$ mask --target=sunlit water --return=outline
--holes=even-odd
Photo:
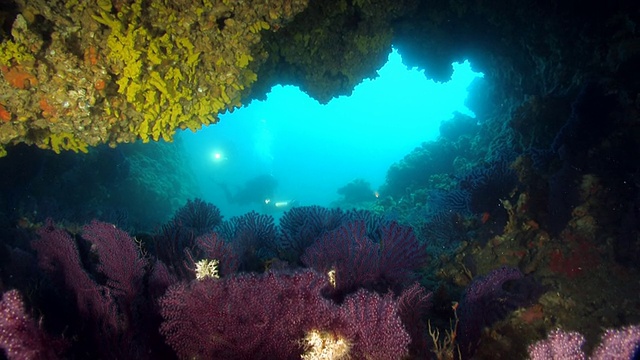
[[[217,204],[226,218],[245,213],[250,210],[266,211],[261,202],[267,199],[257,199],[255,203],[241,205],[228,201],[223,188],[235,196],[253,177],[270,175],[277,183],[271,202],[295,200],[297,205],[317,205],[328,206],[340,197],[336,190],[357,178],[366,179],[374,190],[383,183],[389,166],[403,157],[422,142],[435,139],[439,134],[439,124],[457,112],[474,115],[464,104],[470,82],[481,74],[472,71],[469,63],[453,64],[454,71],[450,82],[440,83],[429,80],[423,71],[407,68],[396,50],[389,54],[388,63],[378,71],[379,77],[372,80],[365,80],[355,88],[352,95],[334,99],[326,105],[321,105],[294,86],[275,86],[269,94],[266,101],[255,101],[231,114],[222,114],[220,122],[195,133],[188,131],[179,134],[185,142],[188,160],[196,175],[204,200]],[[257,191],[256,198],[264,197]]]

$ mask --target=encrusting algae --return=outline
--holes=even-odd
[[[239,107],[251,84],[257,80],[256,72],[268,55],[260,44],[262,31],[275,31],[307,6],[308,0],[254,1],[229,0],[217,1],[119,1],[99,0],[95,2],[67,1],[22,1],[16,1],[21,12],[15,16],[10,36],[5,36],[0,46],[0,156],[6,154],[3,145],[24,142],[59,152],[63,150],[87,151],[87,147],[105,143],[113,145],[124,142],[158,140],[170,141],[177,128],[196,130],[205,125],[217,122],[218,114]]]
[[[300,357],[304,360],[345,360],[350,359],[349,353],[351,349],[351,343],[346,339],[330,332],[311,330],[305,334],[302,344],[305,349],[305,353]]]

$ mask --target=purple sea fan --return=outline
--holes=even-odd
[[[46,224],[37,231],[40,239],[31,242],[31,246],[37,252],[39,266],[46,271],[56,274],[61,275],[65,285],[76,296],[76,304],[80,312],[85,318],[93,320],[97,324],[98,322],[103,329],[108,329],[112,332],[119,327],[116,314],[116,307],[112,297],[104,295],[109,292],[104,287],[96,283],[85,270],[81,262],[77,246],[73,238],[65,230],[56,228],[53,222],[49,219]]]
[[[332,280],[332,294],[339,300],[346,294],[355,290],[359,287],[371,284],[379,278],[379,246],[366,237],[366,228],[364,222],[358,221],[342,226],[335,230],[325,234],[306,250],[302,257],[302,262],[307,266],[325,274],[331,274]]]
[[[344,331],[345,337],[351,341],[352,347],[349,355],[355,359],[363,359],[390,360],[401,359],[409,354],[408,348],[411,338],[404,328],[398,313],[398,304],[389,293],[383,296],[360,288],[360,290],[346,297],[344,302],[340,308],[341,317],[348,322]]]
[[[361,287],[374,288],[383,292],[392,289],[398,294],[404,286],[412,280],[413,272],[425,263],[426,259],[425,247],[419,243],[411,228],[402,226],[393,221],[380,229],[381,239],[379,243],[372,240],[366,235],[367,231],[364,221],[355,221],[325,234],[306,250],[301,259],[305,265],[325,274],[329,274],[333,279],[331,293],[336,300],[340,301],[343,296]]]
[[[584,353],[581,349],[585,342],[584,336],[576,332],[566,332],[559,330],[557,330],[550,333],[546,339],[529,346],[529,355],[532,360],[585,360],[586,358]]]
[[[49,360],[58,359],[58,353],[65,344],[62,342],[54,340],[45,334],[43,330],[39,328],[35,321],[26,314],[22,298],[17,290],[12,290],[3,294],[0,304],[0,348],[3,348],[7,357],[12,360],[29,360],[34,359]]]
[[[83,228],[82,237],[92,243],[100,261],[97,267],[97,270],[107,276],[107,284],[112,290],[114,295],[121,300],[121,305],[130,306],[135,298],[141,291],[143,278],[148,261],[140,256],[140,252],[133,239],[125,232],[115,227],[114,225],[94,220]]]
[[[95,221],[84,227],[82,236],[93,245],[92,249],[99,258],[96,268],[103,276],[98,283],[84,267],[75,240],[64,230],[55,228],[52,221],[37,231],[41,238],[32,242],[32,247],[37,251],[40,266],[54,275],[62,275],[67,289],[75,295],[77,307],[82,318],[85,333],[93,339],[91,345],[106,357],[119,358],[138,356],[138,348],[132,344],[143,338],[138,336],[142,330],[143,306],[138,306],[143,292],[143,278],[146,271],[147,261],[141,258],[133,239],[129,235],[110,224]],[[107,284],[102,284],[103,279]]]
[[[380,271],[382,275],[391,285],[405,285],[414,279],[414,271],[425,265],[427,260],[426,248],[424,244],[420,244],[411,227],[403,226],[392,220],[390,224],[381,228],[380,253]]]
[[[467,239],[467,232],[464,224],[463,217],[460,213],[453,211],[438,211],[432,214],[429,214],[427,219],[417,229],[424,239],[426,239],[432,249],[441,252],[445,252],[452,251],[459,246],[461,242]]]
[[[222,223],[217,232],[217,234],[230,243],[235,253],[239,256],[240,268],[241,271],[252,271],[259,272],[264,270],[266,261],[277,255],[277,235],[273,217],[269,215],[259,214],[254,210],[241,216],[234,217],[229,220]]]
[[[186,229],[192,233],[193,237],[196,237],[210,232],[222,222],[223,217],[220,212],[219,208],[212,204],[197,198],[193,200],[189,199],[186,204],[175,212],[173,221]]]
[[[477,278],[468,286],[460,303],[460,335],[459,339],[463,355],[471,356],[475,351],[483,327],[489,326],[496,321],[503,319],[508,313],[520,307],[529,305],[538,299],[544,289],[530,277],[525,277],[519,269],[504,266],[490,272],[485,276]]]
[[[205,258],[211,260],[215,259],[219,261],[219,265],[218,268],[221,276],[226,276],[235,273],[239,267],[238,258],[230,244],[227,243],[218,236],[217,233],[211,233],[200,236],[196,240],[196,244],[201,251],[202,251]]]
[[[182,283],[172,286],[160,300],[163,321],[160,331],[166,338],[167,343],[175,350],[179,358],[224,359],[299,359],[302,352],[300,341],[306,332],[315,329],[330,329],[331,320],[335,318],[336,306],[320,295],[320,289],[326,286],[326,276],[310,271],[289,274],[269,272],[261,275],[251,273],[217,279],[209,278],[187,284]]]
[[[619,329],[607,329],[603,335],[600,343],[593,353],[591,357],[592,360],[607,360],[630,359],[634,359],[640,349],[640,326],[636,325],[637,326],[630,326]]]
[[[169,223],[162,225],[159,232],[154,237],[153,241],[148,248],[154,255],[166,265],[168,270],[175,276],[182,279],[190,279],[191,273],[185,265],[183,257],[184,252],[194,248],[195,238],[193,232],[182,226],[177,221],[170,221]]]
[[[422,359],[427,358],[427,346],[426,325],[423,320],[430,310],[432,305],[431,300],[433,295],[430,291],[428,294],[423,286],[416,282],[411,286],[405,289],[400,295],[397,300],[399,309],[399,315],[405,328],[411,339],[411,343],[409,349],[410,353],[413,357]]]
[[[566,332],[562,330],[555,330],[550,333],[547,338],[529,346],[529,355],[531,360],[583,360],[587,358],[582,349],[585,342],[584,336],[576,332]],[[608,329],[603,335],[600,343],[589,358],[592,360],[628,360],[635,359],[640,347],[640,325],[625,327],[621,329]]]
[[[380,242],[382,236],[381,229],[388,226],[392,221],[389,215],[378,214],[366,209],[353,209],[345,212],[345,223],[349,223],[359,221],[364,221],[366,228],[366,236],[374,242]]]
[[[293,263],[298,263],[306,248],[311,245],[314,241],[325,233],[333,230],[343,224],[346,215],[339,209],[329,209],[319,206],[303,206],[301,207],[295,207],[285,212],[281,218],[279,223],[280,233],[280,242],[281,250],[285,258]]]

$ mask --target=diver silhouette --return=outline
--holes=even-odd
[[[263,203],[262,210],[263,213],[270,214],[287,210],[297,205],[297,200],[274,201],[270,199],[266,199]]]
[[[275,189],[277,188],[277,181],[271,174],[262,174],[248,180],[237,192],[233,193],[227,184],[223,183],[216,183],[222,190],[228,203],[241,205],[258,204],[264,204],[266,200],[272,199],[275,193]]]

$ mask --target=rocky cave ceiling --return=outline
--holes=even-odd
[[[575,94],[586,81],[599,81],[610,91],[625,92],[630,101],[638,101],[640,42],[637,26],[640,10],[635,1],[614,1],[596,5],[575,1],[515,1],[507,4],[501,1],[336,0],[326,1],[287,0],[267,1],[100,1],[91,4],[75,1],[18,1],[0,2],[2,28],[0,50],[0,153],[13,144],[28,143],[59,152],[65,150],[84,151],[92,145],[164,139],[170,141],[177,128],[197,130],[204,124],[217,123],[219,114],[264,97],[274,84],[295,84],[323,104],[340,95],[348,95],[363,79],[373,77],[386,60],[392,45],[398,49],[407,65],[426,69],[428,76],[438,81],[446,81],[452,73],[451,62],[468,59],[476,70],[486,74],[483,89],[477,89],[469,104],[480,117],[506,116],[514,108],[529,98],[548,99]]]

